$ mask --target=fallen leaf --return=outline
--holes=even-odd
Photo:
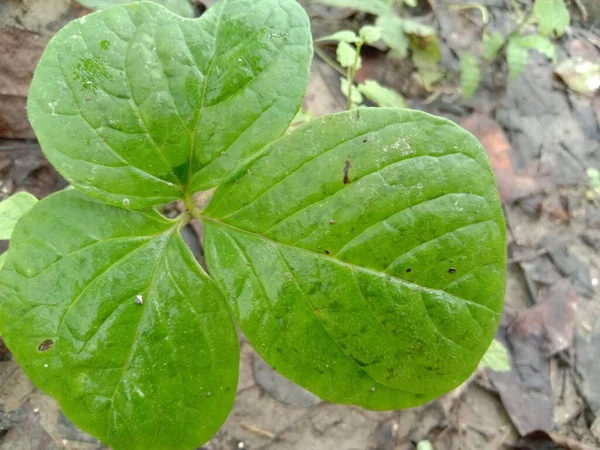
[[[577,450],[597,450],[597,448],[580,442],[573,438],[556,433],[543,431],[544,430],[536,430],[523,437],[514,448],[520,450],[552,450],[556,449]]]
[[[596,415],[600,417],[600,391],[598,388],[598,374],[600,374],[600,320],[598,320],[595,325],[591,338],[587,340],[578,333],[575,337],[576,363],[575,367],[580,377],[578,381],[580,391],[588,406]]]
[[[592,297],[595,292],[594,286],[592,285],[589,267],[581,261],[574,255],[569,252],[568,247],[565,241],[552,234],[547,234],[542,239],[542,246],[547,249],[549,255],[556,268],[564,275],[569,277],[577,292],[588,297]]]
[[[576,57],[561,62],[555,71],[570,89],[576,92],[584,94],[590,94],[596,92],[600,87],[600,64],[588,61],[580,57]]]
[[[494,172],[501,198],[504,203],[526,197],[549,189],[549,180],[542,176],[518,175],[514,172],[511,154],[512,148],[502,128],[497,122],[487,115],[475,112],[463,120],[460,125],[477,137],[486,151]]]

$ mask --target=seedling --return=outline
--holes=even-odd
[[[483,5],[475,3],[470,3],[462,5],[455,5],[453,9],[467,9],[474,8],[481,11],[483,26],[482,40],[483,44],[483,62],[476,56],[471,53],[467,53],[462,56],[460,61],[461,73],[461,90],[465,99],[470,99],[479,86],[481,72],[480,68],[484,62],[490,64],[502,58],[506,59],[509,75],[509,82],[517,79],[527,66],[529,50],[537,50],[555,63],[557,59],[556,48],[547,36],[561,36],[566,30],[570,21],[569,13],[563,0],[535,0],[531,14],[526,16],[521,10],[518,4],[514,1],[515,12],[518,18],[518,22],[512,31],[506,37],[497,32],[488,32],[489,16],[487,8]],[[538,33],[522,35],[522,30],[531,23],[537,23]]]
[[[184,19],[153,3],[139,2],[100,11],[68,24],[48,45],[34,74],[28,104],[29,118],[47,158],[74,187],[42,199],[19,220],[12,234],[7,258],[0,275],[0,330],[4,340],[35,385],[56,398],[71,421],[116,449],[193,449],[210,439],[226,419],[235,399],[239,362],[238,338],[232,317],[261,356],[279,372],[327,401],[378,410],[398,409],[422,404],[456,387],[474,371],[492,339],[500,318],[505,279],[505,227],[494,179],[486,155],[474,137],[451,122],[421,112],[390,108],[363,108],[322,118],[285,133],[300,107],[307,83],[313,49],[308,18],[296,0],[223,0],[197,20]],[[202,269],[182,240],[179,230],[194,218],[204,223],[204,248],[209,274]],[[183,201],[186,211],[174,220],[165,219],[155,208],[175,200]],[[207,208],[197,207],[193,194],[217,187]]]

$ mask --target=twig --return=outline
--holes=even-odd
[[[256,434],[267,438],[272,439],[275,437],[275,434],[271,432],[245,423],[241,423],[241,427],[247,430]]]

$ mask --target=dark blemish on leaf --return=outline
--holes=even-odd
[[[108,50],[110,46],[110,42],[108,40],[104,40],[100,42],[100,46],[102,49],[103,50]]]
[[[369,142],[368,141],[368,137],[365,137],[362,142],[365,143]]]
[[[356,121],[359,121],[360,119],[360,111],[358,108],[356,111]]]
[[[329,250],[325,250],[324,252],[327,256],[328,255],[330,254]]]
[[[369,365],[369,364],[353,356],[350,357],[361,367],[365,367]]]
[[[49,339],[48,339],[44,341],[38,346],[38,351],[43,352],[49,350],[53,345],[53,341]]]
[[[409,273],[413,270],[411,268],[407,268],[406,271],[408,273]]]
[[[451,275],[452,274],[456,273],[456,269],[454,268],[449,268],[448,271]]]
[[[344,171],[344,175],[343,182],[345,185],[351,183],[351,181],[349,177],[349,171],[352,166],[351,163],[351,161],[349,159],[345,161]]]

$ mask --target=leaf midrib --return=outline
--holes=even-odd
[[[234,231],[255,237],[276,246],[280,246],[313,256],[317,256],[346,266],[352,270],[359,270],[381,277],[393,279],[400,284],[410,289],[418,290],[432,294],[442,294],[465,304],[474,306],[496,315],[500,314],[486,306],[461,297],[458,297],[443,290],[422,286],[384,272],[380,272],[374,269],[362,266],[346,261],[339,259],[334,256],[325,254],[280,242],[267,237],[223,222],[217,219],[201,214],[200,219]]]

